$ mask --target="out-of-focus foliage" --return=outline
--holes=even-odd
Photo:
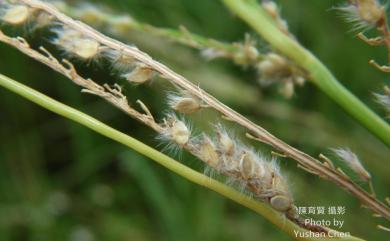
[[[0,89],[0,240],[60,240],[79,241],[102,240],[167,240],[178,241],[207,240],[289,240],[289,238],[258,215],[223,198],[217,194],[188,182],[137,154],[80,126],[46,111],[13,94]],[[242,69],[225,60],[206,62],[201,59],[198,52],[145,34],[129,33],[132,43],[193,81],[199,81],[201,86],[232,107],[266,128],[290,144],[314,155],[322,152],[329,153],[328,147],[348,146],[358,154],[372,174],[377,191],[382,196],[387,195],[390,180],[388,163],[389,150],[341,110],[338,106],[309,84],[299,89],[292,100],[284,100],[274,89],[260,90],[254,71]],[[368,58],[385,59],[385,52],[355,40],[353,34],[331,8],[341,1],[315,1],[279,0],[284,15],[297,38],[329,67],[344,85],[375,110],[380,111],[372,99],[372,92],[380,90],[388,76],[367,65]],[[96,1],[109,6],[115,11],[129,13],[138,19],[162,27],[176,27],[183,25],[193,32],[225,41],[240,41],[247,31],[257,38],[246,25],[229,13],[218,0],[135,0],[121,1]],[[164,147],[154,137],[153,132],[95,97],[79,93],[79,88],[57,74],[5,45],[0,45],[0,72],[81,110],[153,146]],[[374,228],[381,220],[370,217],[369,211],[361,208],[357,200],[333,185],[298,169],[291,160],[280,160],[280,165],[289,178],[298,206],[346,206],[346,214],[340,218],[346,221],[343,230],[370,240],[386,240],[387,234]],[[131,100],[142,99],[158,117],[167,107],[161,104],[165,97],[166,83],[155,83],[149,86],[123,87]],[[78,68],[84,70],[84,74],[104,82],[119,81],[109,73],[110,69],[103,63],[92,63],[88,65],[81,63]],[[215,115],[207,110],[194,116],[198,128],[208,128]],[[179,160],[196,169],[204,169],[199,161],[183,153]],[[39,44],[48,45],[36,36],[28,36]],[[261,49],[268,49],[259,38]],[[238,135],[244,130],[235,129]]]

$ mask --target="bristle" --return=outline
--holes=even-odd
[[[380,94],[374,93],[374,97],[377,103],[378,103],[383,106],[386,111],[390,113],[390,95],[386,94]]]
[[[235,150],[235,146],[236,146],[232,139],[226,131],[222,126],[223,125],[220,124],[216,125],[217,132],[218,142],[219,151],[223,154],[228,156],[232,156],[234,154]]]
[[[199,145],[198,155],[200,158],[202,160],[209,166],[215,169],[218,169],[220,162],[219,154],[218,153],[215,145],[211,140],[210,138],[205,135],[204,135]]]

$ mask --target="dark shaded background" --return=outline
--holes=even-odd
[[[51,240],[87,241],[96,240],[167,240],[171,241],[214,240],[290,240],[287,236],[258,215],[212,192],[189,182],[130,150],[83,127],[62,118],[5,90],[0,88],[0,240]],[[329,153],[328,147],[348,146],[359,155],[373,175],[377,191],[382,198],[389,194],[389,149],[363,128],[327,97],[310,84],[298,89],[292,100],[284,100],[274,88],[262,90],[258,86],[255,71],[241,69],[226,60],[207,62],[201,59],[198,52],[146,34],[132,32],[126,40],[202,86],[221,100],[292,145],[314,156],[321,152]],[[382,63],[386,57],[385,49],[369,47],[356,39],[347,26],[332,8],[343,1],[314,1],[280,0],[280,5],[292,31],[303,45],[312,51],[326,64],[342,83],[368,105],[383,116],[383,111],[372,101],[372,92],[380,90],[389,77],[367,65],[368,60],[373,57]],[[269,48],[245,24],[235,17],[217,0],[133,0],[121,1],[97,1],[121,13],[128,13],[140,20],[158,26],[175,28],[182,24],[192,32],[225,41],[240,41],[247,31],[259,40],[261,50]],[[166,145],[156,140],[153,132],[96,97],[80,94],[80,89],[61,76],[7,46],[0,44],[0,72],[99,119],[124,132],[160,149]],[[357,200],[334,185],[297,169],[293,160],[281,160],[280,165],[289,179],[298,206],[346,206],[346,214],[338,218],[346,221],[343,230],[369,240],[388,240],[388,234],[374,228],[382,220],[371,217],[370,211],[361,208]],[[163,102],[168,86],[163,81],[150,85],[134,87],[126,85],[125,90],[131,101],[142,99],[158,117],[168,108]],[[102,82],[123,82],[112,75],[109,68],[103,64],[79,64],[82,73]],[[209,128],[216,115],[206,111],[194,116],[196,129]],[[205,168],[199,161],[183,153],[180,161],[198,170]],[[48,45],[36,36],[30,36],[32,43]],[[244,130],[230,125],[239,136]]]

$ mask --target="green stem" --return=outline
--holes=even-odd
[[[215,58],[224,58],[232,60],[235,64],[243,66],[254,65],[263,59],[264,55],[257,51],[257,54],[251,55],[245,45],[248,43],[230,43],[219,41],[215,39],[205,37],[198,34],[191,33],[183,25],[178,29],[166,28],[158,27],[145,23],[139,21],[127,14],[121,15],[107,12],[102,10],[98,7],[75,7],[71,5],[64,4],[60,4],[56,7],[62,11],[72,17],[78,19],[95,27],[104,29],[122,38],[131,36],[135,32],[146,33],[150,35],[169,40],[173,42],[181,44],[185,46],[200,50],[207,50],[209,49],[215,51]],[[254,48],[256,46],[250,46]]]
[[[192,182],[205,187],[218,193],[250,209],[263,216],[290,236],[298,240],[331,240],[331,238],[312,238],[314,237],[304,238],[296,237],[294,232],[307,232],[307,230],[301,228],[292,222],[288,220],[281,214],[275,211],[265,204],[252,199],[224,184],[193,170],[156,150],[133,138],[79,111],[61,103],[39,92],[0,74],[0,86],[5,88],[35,103],[44,108],[64,117],[74,121],[94,131],[115,141],[133,149],[141,154],[146,156],[168,169]],[[345,240],[357,241],[362,239],[351,237],[337,239],[342,241]]]
[[[278,29],[273,20],[256,1],[240,0],[221,0],[230,10],[236,14],[246,22],[274,48],[296,62],[301,67],[306,70],[309,75],[311,81],[321,90],[348,112],[352,116],[370,131],[384,142],[390,148],[390,125],[373,112],[343,86],[337,80],[332,74],[312,53],[307,50],[296,41]]]
[[[240,55],[243,50],[238,47],[237,45],[223,42],[217,40],[204,37],[190,32],[183,27],[179,30],[168,28],[164,28],[158,27],[138,21],[129,15],[122,15],[106,13],[98,8],[89,9],[87,8],[76,8],[70,5],[64,4],[57,5],[57,7],[66,14],[79,19],[93,26],[98,27],[108,28],[108,30],[124,36],[135,30],[143,33],[147,33],[155,36],[165,38],[167,39],[195,49],[204,50],[210,48],[220,51],[226,55],[223,57],[234,59],[235,56]],[[94,11],[93,17],[91,17],[91,12]],[[259,59],[261,59],[260,55]]]

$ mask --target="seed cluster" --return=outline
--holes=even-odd
[[[251,192],[255,198],[268,202],[275,209],[281,212],[291,212],[290,215],[295,213],[292,197],[285,179],[281,174],[275,161],[269,161],[262,155],[256,152],[251,148],[232,138],[221,124],[215,125],[215,138],[211,137],[203,133],[197,137],[191,137],[191,132],[184,122],[179,120],[172,114],[165,125],[167,127],[164,136],[178,145],[189,150],[209,167],[218,173],[228,177],[233,180],[245,189]],[[195,100],[186,100],[191,97],[185,97],[186,101],[193,102],[198,102]],[[183,113],[188,112],[177,110]],[[170,105],[174,108],[176,105]]]
[[[214,170],[221,174],[233,179],[246,189],[252,193],[255,198],[267,202],[276,210],[295,217],[295,210],[292,197],[285,179],[280,173],[275,161],[268,161],[264,156],[257,153],[251,148],[246,146],[230,136],[226,130],[220,124],[215,127],[214,137],[203,134],[194,137],[189,126],[173,114],[167,115],[162,124],[155,123],[153,118],[146,106],[141,104],[147,115],[136,113],[137,118],[146,124],[151,123],[153,127],[164,139],[176,144],[180,148],[185,149],[197,157]],[[37,21],[44,16],[46,20],[52,20],[44,24],[40,23],[40,27],[48,27],[56,36],[50,41],[68,55],[84,61],[89,61],[99,58],[104,58],[111,62],[113,68],[118,72],[118,76],[127,79],[130,83],[142,84],[151,80],[159,73],[151,67],[134,59],[118,50],[109,48],[97,40],[87,36],[83,33],[61,23],[39,10],[33,9],[25,5],[14,5],[8,4],[0,4],[2,22],[12,25],[19,25],[24,24],[28,21]],[[192,96],[181,89],[178,94],[168,96],[169,107],[182,114],[191,114],[205,107],[201,100]],[[126,110],[132,115],[136,112],[129,107],[126,97],[122,95],[118,86],[114,88],[107,86],[103,88],[99,86],[92,90],[87,88],[86,92],[95,94],[107,99],[120,108]],[[73,69],[69,73],[70,78],[79,78]],[[50,55],[45,61],[54,61],[57,66],[59,62]],[[92,80],[81,80],[90,82]],[[257,55],[253,50],[252,54]],[[87,85],[79,84],[84,87]]]

